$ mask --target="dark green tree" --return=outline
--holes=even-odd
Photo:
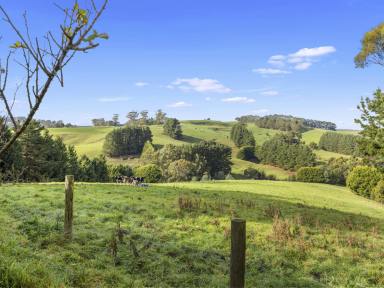
[[[164,134],[169,136],[174,139],[181,139],[183,135],[182,132],[182,130],[180,122],[175,118],[167,118],[163,126],[163,128]]]
[[[112,131],[106,136],[103,148],[104,152],[107,156],[114,157],[124,156],[131,155],[140,155],[144,146],[147,141],[152,142],[152,135],[151,131],[148,127],[128,126],[127,127],[117,128]]]
[[[230,138],[234,143],[237,147],[248,146],[255,146],[255,140],[253,134],[250,130],[248,130],[246,125],[247,124],[239,122],[241,123],[236,123],[232,128],[230,134]]]

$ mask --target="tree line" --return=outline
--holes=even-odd
[[[302,132],[306,130],[315,128],[329,130],[336,130],[336,124],[332,123],[332,122],[308,119],[286,115],[280,115],[276,114],[274,115],[269,115],[262,117],[255,115],[247,115],[236,118],[237,121],[244,123],[255,123],[258,127],[263,128],[279,130],[283,131],[287,131]]]
[[[319,142],[319,148],[324,150],[338,153],[348,155],[353,155],[358,156],[358,144],[361,137],[357,135],[345,134],[331,132],[327,132],[322,135]]]

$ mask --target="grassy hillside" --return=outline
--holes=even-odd
[[[182,140],[176,140],[164,135],[162,126],[158,125],[150,126],[153,136],[153,143],[161,145],[170,144],[178,145],[196,143],[203,140],[216,140],[221,143],[233,147],[234,157],[238,151],[229,138],[232,123],[228,122],[197,120],[193,121],[183,121],[182,126],[184,137]],[[62,137],[66,144],[74,145],[79,155],[85,154],[91,157],[94,157],[102,153],[102,148],[104,139],[107,133],[111,131],[114,127],[80,127],[78,128],[53,128],[48,130],[54,135]],[[233,158],[234,165],[233,170],[235,174],[242,174],[245,168],[249,166],[262,169],[268,174],[273,174],[280,179],[284,179],[288,177],[289,173],[279,168],[267,165],[257,164]],[[254,125],[248,125],[254,134],[257,143],[261,144],[272,136],[279,132],[275,130],[259,128]],[[127,163],[134,166],[138,164],[137,159],[122,160],[120,159],[110,159],[111,162],[120,163]]]
[[[237,174],[242,174],[245,169],[250,166],[256,168],[264,170],[267,174],[273,174],[279,179],[285,179],[289,176],[289,172],[273,166],[252,163],[240,160],[235,157],[238,150],[229,139],[232,122],[227,122],[200,120],[182,121],[182,126],[184,137],[182,140],[176,140],[164,135],[162,126],[158,125],[150,126],[153,136],[153,142],[160,145],[171,144],[179,145],[195,143],[204,140],[216,140],[221,143],[233,147],[233,172]],[[107,133],[114,129],[113,127],[77,127],[75,128],[53,128],[48,130],[54,135],[62,137],[65,143],[74,145],[79,155],[85,154],[91,157],[94,157],[102,153],[102,148],[104,139]],[[254,134],[257,145],[261,144],[274,135],[281,132],[276,130],[260,128],[253,124],[249,124],[248,127]],[[322,134],[327,130],[315,129],[310,131],[303,133],[303,140],[308,144],[312,142],[318,143]],[[320,160],[327,160],[332,157],[349,157],[341,154],[318,150],[316,153]],[[116,163],[126,163],[134,166],[138,164],[138,159],[132,159],[127,160],[117,159],[109,159],[109,161]],[[354,131],[342,131],[339,133],[354,133]]]
[[[224,182],[164,184],[146,188],[101,184],[77,184],[75,191],[75,211],[74,238],[72,242],[66,242],[62,239],[64,196],[62,184],[9,185],[1,187],[0,202],[0,287],[194,287],[227,287],[230,247],[230,218],[235,216],[247,219],[247,252],[246,281],[247,287],[383,287],[384,281],[382,254],[384,250],[384,210],[382,205],[359,197],[340,187],[316,184],[261,181],[231,181]],[[120,223],[120,241],[116,238],[116,259],[111,255],[117,224]]]

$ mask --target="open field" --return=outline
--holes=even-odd
[[[384,210],[381,204],[356,196],[344,188],[330,185],[262,181],[227,181],[194,183],[160,184],[147,188],[102,184],[77,184],[75,191],[75,209],[74,238],[72,242],[66,242],[62,239],[64,196],[63,184],[1,185],[0,201],[2,208],[0,212],[0,287],[206,287],[226,287],[228,282],[229,252],[230,243],[229,230],[231,217],[242,217],[247,219],[247,248],[246,287],[383,287]],[[120,227],[115,259],[111,254],[112,238],[119,222]]]
[[[229,139],[232,122],[208,121],[192,121],[182,121],[182,127],[184,135],[184,139],[180,140],[173,139],[163,134],[163,128],[159,125],[150,126],[153,136],[153,143],[159,145],[173,144],[178,145],[195,143],[204,140],[216,140],[220,143],[233,147],[233,163],[234,161],[233,172],[241,175],[248,166],[264,170],[268,174],[274,175],[279,179],[286,179],[290,173],[282,169],[267,165],[257,164],[237,159],[235,156],[238,150]],[[74,128],[52,128],[48,130],[54,135],[62,137],[66,144],[74,145],[79,155],[85,154],[90,157],[94,157],[101,154],[104,139],[107,133],[114,129],[113,127],[78,127]],[[249,124],[248,127],[253,133],[257,144],[261,144],[280,131],[276,130],[260,128],[253,124]],[[321,136],[327,130],[316,129],[303,133],[303,140],[308,144],[312,142],[318,143]],[[336,153],[318,150],[315,152],[319,159],[325,161],[332,157],[348,156]],[[126,160],[118,159],[108,159],[114,163],[125,163],[134,166],[138,165],[138,159],[130,159]],[[354,133],[354,131],[341,131],[341,133]]]

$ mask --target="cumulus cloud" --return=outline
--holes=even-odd
[[[251,98],[245,97],[232,97],[228,98],[226,98],[220,99],[224,102],[233,103],[254,103],[255,101],[256,100]]]
[[[135,86],[140,87],[144,87],[149,85],[149,83],[145,82],[137,82],[136,81]]]
[[[294,66],[294,69],[297,70],[306,70],[313,64],[310,62],[301,62],[303,63],[299,63]]]
[[[274,90],[267,90],[260,93],[260,94],[264,96],[275,96],[279,95],[279,92]]]
[[[306,70],[311,67],[313,63],[318,62],[320,58],[326,55],[336,52],[336,48],[332,46],[319,46],[321,47],[307,48],[302,48],[293,53],[285,55],[280,54],[271,56],[268,60],[269,64],[277,68],[265,68],[255,69],[253,71],[263,75],[270,74],[286,74],[290,73],[290,70],[299,70],[301,71]],[[285,70],[276,69],[286,67]]]
[[[168,105],[168,107],[175,108],[189,107],[192,106],[192,105],[183,101],[178,101],[180,102],[176,102]]]
[[[253,69],[252,71],[259,74],[264,75],[280,75],[289,74],[292,72],[285,70],[278,69],[272,68],[256,68],[258,69]]]
[[[130,100],[132,98],[126,97],[115,97],[111,98],[99,98],[98,101],[101,102],[107,103],[108,102],[121,102]]]
[[[194,91],[204,93],[204,92],[223,93],[228,93],[232,91],[231,89],[225,86],[217,80],[213,79],[209,79],[205,78],[206,79],[198,78],[180,78],[173,81],[170,85],[166,86],[171,89],[177,89],[175,88],[185,91]]]
[[[290,57],[295,58],[305,58],[309,57],[309,58],[322,56],[328,54],[336,52],[336,48],[332,46],[320,46],[322,47],[308,48],[303,48],[294,53],[289,55]]]

